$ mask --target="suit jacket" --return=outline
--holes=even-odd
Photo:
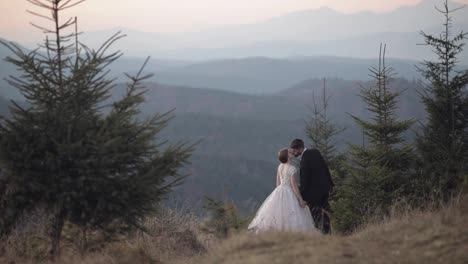
[[[323,203],[328,200],[328,196],[334,186],[328,166],[320,153],[317,149],[308,149],[302,154],[302,158],[300,164],[300,191],[303,198],[308,204],[319,206]]]

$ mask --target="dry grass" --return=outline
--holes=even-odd
[[[102,263],[125,264],[134,264],[138,263],[147,264],[174,263],[175,258],[180,263],[186,263],[187,259],[202,255],[212,243],[213,238],[198,231],[199,221],[190,211],[188,206],[176,210],[164,209],[158,217],[148,218],[144,224],[149,233],[139,232],[116,240],[112,242],[93,247],[90,251],[83,255],[79,253],[79,246],[76,241],[71,230],[64,230],[64,238],[62,248],[62,256],[55,263],[72,264],[95,264]],[[49,263],[47,251],[48,242],[43,223],[31,218],[27,223],[19,225],[8,239],[0,243],[0,263],[18,264]]]
[[[259,236],[243,235],[231,238],[206,256],[193,260],[192,263],[241,264],[254,263],[258,264],[291,263],[305,263],[309,264],[318,263],[468,263],[468,198],[461,198],[439,210],[418,211],[398,210],[394,215],[383,222],[370,225],[350,236],[330,236],[271,233]]]
[[[21,259],[25,259],[37,262],[47,257],[47,252],[48,240],[46,230],[46,220],[41,213],[35,211],[27,220],[19,222],[8,238],[4,241],[0,240],[0,248],[1,252],[0,257],[0,263],[14,263]]]
[[[468,263],[468,197],[458,199],[438,210],[415,211],[403,208],[395,209],[393,215],[382,222],[371,224],[350,236],[330,236],[283,233],[273,233],[256,236],[245,234],[234,236],[220,243],[213,237],[199,231],[200,221],[187,210],[165,210],[160,217],[148,219],[145,225],[149,229],[149,234],[138,233],[103,246],[81,256],[71,243],[65,243],[62,257],[55,263],[74,264],[92,264],[105,263],[122,264],[199,263],[228,264],[305,263],[309,264],[320,263]],[[28,225],[21,225],[8,240],[3,242],[3,252],[0,252],[0,263],[48,263],[45,257],[46,250],[41,221],[34,221]]]

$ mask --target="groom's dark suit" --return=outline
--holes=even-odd
[[[322,232],[327,234],[330,233],[329,203],[328,202],[329,194],[334,186],[329,169],[320,152],[316,149],[306,149],[302,155],[300,166],[300,191],[303,198],[308,204],[315,222],[316,227],[322,230]]]

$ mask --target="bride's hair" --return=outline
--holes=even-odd
[[[281,149],[278,154],[278,158],[281,163],[286,163],[288,162],[288,158],[289,150],[286,148],[282,149]]]

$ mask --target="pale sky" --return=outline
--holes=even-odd
[[[417,5],[422,0],[89,0],[72,9],[67,15],[78,15],[80,28],[85,31],[89,31],[119,27],[129,28],[149,32],[175,32],[194,31],[219,27],[225,25],[253,23],[296,11],[328,7],[344,13],[350,13],[362,11],[386,12],[404,5]],[[35,30],[29,25],[29,21],[42,22],[27,12],[26,8],[35,11],[41,10],[24,0],[0,0],[0,36],[14,40],[20,41],[27,38],[31,34],[40,34],[39,30]],[[457,2],[468,3],[468,0],[456,0]]]

